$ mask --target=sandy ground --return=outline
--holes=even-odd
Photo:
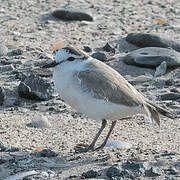
[[[98,179],[107,179],[105,173],[107,168],[112,164],[118,161],[125,161],[129,159],[136,159],[144,161],[164,161],[168,164],[180,161],[180,131],[179,118],[172,120],[162,117],[160,129],[157,125],[148,122],[144,116],[140,115],[135,116],[132,120],[118,122],[110,139],[128,142],[133,146],[129,149],[117,149],[107,147],[102,151],[79,154],[75,154],[74,147],[80,143],[89,144],[100,126],[100,124],[82,115],[76,113],[58,97],[48,101],[42,102],[35,102],[23,99],[17,96],[17,87],[20,81],[10,72],[2,73],[0,80],[0,84],[5,90],[8,95],[6,98],[4,106],[0,107],[0,130],[4,132],[0,136],[11,145],[19,148],[23,152],[33,152],[38,148],[49,148],[58,153],[59,161],[56,162],[62,167],[48,168],[55,172],[55,176],[51,179],[79,179],[82,173],[92,169],[102,172]],[[15,60],[19,60],[23,63],[15,68],[19,69],[30,67],[35,68],[34,64],[47,59],[51,54],[51,45],[59,40],[64,40],[66,45],[73,45],[82,48],[87,45],[93,49],[104,46],[108,42],[118,40],[123,37],[132,32],[143,32],[163,34],[167,37],[178,40],[180,39],[179,33],[180,29],[179,25],[180,21],[180,2],[177,0],[154,1],[138,0],[134,1],[116,0],[107,1],[103,0],[95,1],[70,1],[70,8],[84,9],[93,13],[95,19],[94,22],[67,22],[53,19],[49,14],[56,9],[64,7],[67,1],[57,0],[35,1],[31,0],[23,1],[6,1],[0,0],[0,42],[5,45],[10,49],[21,49],[25,52],[19,57],[15,57]],[[179,69],[175,69],[162,77],[154,78],[151,82],[137,83],[136,88],[143,92],[148,97],[157,101],[159,104],[167,106],[169,102],[164,102],[160,101],[159,96],[173,88],[179,89]],[[116,59],[108,63],[124,75],[131,75],[132,79],[147,73],[153,74],[154,70],[124,65]],[[29,127],[26,125],[34,119],[36,114],[42,114],[47,117],[52,127],[42,129]],[[179,103],[173,102],[168,108],[179,114],[180,108]],[[164,87],[161,83],[169,79],[175,80],[175,85],[170,87]],[[156,23],[157,18],[163,19],[168,23],[163,26]],[[99,140],[99,144],[108,132],[108,128],[106,128]],[[166,152],[173,152],[174,156],[160,156]],[[14,107],[13,102],[18,100],[21,104]],[[42,176],[33,178],[37,179],[49,179]],[[42,170],[38,166],[34,169]],[[50,112],[50,107],[55,108]],[[11,167],[9,172],[13,174]],[[118,57],[124,54],[117,54]]]

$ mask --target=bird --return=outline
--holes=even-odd
[[[135,89],[121,74],[111,67],[104,63],[92,57],[86,53],[82,50],[72,46],[69,46],[56,50],[54,60],[44,65],[43,68],[53,68],[53,80],[56,91],[59,93],[61,98],[74,109],[79,112],[84,114],[90,118],[95,120],[101,122],[101,126],[90,145],[86,147],[82,147],[78,149],[80,152],[84,152],[98,150],[104,148],[115,126],[117,121],[129,118],[138,113],[146,113],[148,117],[156,122],[160,127],[160,121],[159,114],[160,114],[169,118],[174,119],[174,115],[166,109],[161,107],[153,102],[147,98],[140,92]],[[102,143],[99,147],[95,147],[97,141],[102,132],[106,126],[107,122],[111,122],[111,126],[109,130],[107,135]]]

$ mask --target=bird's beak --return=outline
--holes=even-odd
[[[52,68],[61,63],[57,63],[56,61],[53,61],[53,62],[46,64],[43,66],[41,67],[44,68]]]

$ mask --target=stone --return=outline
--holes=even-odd
[[[131,43],[142,48],[147,47],[156,47],[169,48],[169,47],[175,50],[180,52],[180,42],[174,40],[170,40],[170,39],[164,37],[160,37],[159,35],[144,33],[131,33],[127,35],[126,40]]]
[[[0,45],[0,56],[4,56],[7,55],[8,51],[8,48],[5,46],[1,44]]]
[[[9,171],[7,170],[8,169],[2,166],[0,166],[0,180],[6,180],[6,179],[9,175]]]
[[[68,21],[72,21],[76,20],[81,21],[93,21],[93,18],[91,14],[90,16],[90,13],[80,10],[68,9],[58,9],[60,10],[56,10],[52,12],[52,16],[53,16],[59,19]]]
[[[111,47],[112,46],[108,43],[106,43],[106,44],[103,48],[103,50],[107,52],[111,52],[115,54],[115,48]]]
[[[27,124],[27,126],[37,128],[46,128],[51,127],[51,125],[46,116],[39,114],[38,114],[34,116],[34,119],[31,123]]]
[[[4,140],[0,139],[0,152],[14,152],[19,151],[19,149],[15,147],[11,146]]]
[[[0,89],[0,106],[2,106],[5,98],[5,93],[3,88],[1,86]]]
[[[6,65],[0,66],[0,72],[7,72],[12,71],[16,68],[11,64],[10,65]]]
[[[146,172],[146,176],[151,177],[157,176],[161,176],[163,174],[162,170],[158,167],[152,166],[154,167],[152,167],[147,171]]]
[[[92,57],[101,61],[103,62],[108,60],[107,59],[107,58],[105,54],[101,52],[96,52],[91,55]]]
[[[119,163],[112,166],[107,170],[106,175],[110,178],[117,178],[115,177],[122,178],[127,178],[134,179],[141,176],[145,176],[146,171],[149,165],[148,163],[134,162],[130,162],[128,161],[124,163]]]
[[[98,172],[93,170],[89,170],[89,171],[83,173],[82,176],[84,178],[96,178],[98,176]]]
[[[30,76],[26,76],[26,78],[22,81],[20,83],[18,87],[18,93],[20,97],[33,100],[48,100],[52,98],[53,98],[53,93],[54,91],[52,87],[50,82],[47,80],[40,77],[36,75],[31,74]]]
[[[161,76],[165,74],[167,70],[167,65],[166,61],[163,61],[160,65],[156,67],[156,70],[154,76],[156,77]]]
[[[153,68],[159,66],[164,60],[166,63],[168,68],[169,67],[179,67],[180,65],[180,53],[175,51],[175,50],[163,48],[153,47],[145,47],[147,48],[143,48],[130,52],[128,55],[124,56],[122,60],[127,64],[130,65],[134,65],[142,67],[148,67]]]
[[[178,93],[168,92],[170,93],[166,93],[161,95],[160,94],[161,100],[165,101],[166,100],[176,100],[180,98],[180,94]]]

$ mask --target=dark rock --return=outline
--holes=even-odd
[[[93,170],[89,170],[89,171],[83,173],[82,176],[82,177],[87,178],[96,178],[98,176],[98,172]]]
[[[86,53],[91,52],[92,52],[92,49],[88,46],[84,46],[83,49],[83,51],[88,52]]]
[[[16,50],[12,50],[10,53],[9,51],[7,55],[10,56],[15,56],[22,55],[23,54],[23,50],[19,49],[14,49]]]
[[[3,104],[5,97],[5,93],[2,87],[0,87],[0,105],[4,105]]]
[[[31,74],[33,75],[28,76],[23,80],[25,81],[21,81],[18,87],[18,92],[21,97],[34,100],[48,100],[52,98],[53,88],[51,87],[51,83],[50,83],[46,80],[41,78],[38,76]]]
[[[175,83],[173,79],[169,79],[165,81],[165,85],[170,86],[174,85]]]
[[[127,64],[130,65],[134,65],[144,67],[155,67],[159,66],[164,60],[167,64],[167,67],[176,67],[180,66],[180,53],[175,51],[171,49],[162,48],[152,47],[146,47],[148,48],[143,48],[133,51],[127,55],[123,57],[123,61]]]
[[[171,93],[167,93],[160,95],[161,99],[161,100],[165,101],[166,100],[178,100],[176,99],[180,98],[180,94],[179,93],[175,93],[169,92]]]
[[[61,10],[56,10],[53,12],[52,13],[53,16],[60,19],[70,21],[75,20],[84,21],[82,20],[87,21],[93,21],[93,17],[88,13],[84,11],[80,10],[68,9],[59,9]]]
[[[129,161],[125,163],[119,163],[114,165],[107,170],[106,175],[111,178],[121,177],[122,178],[129,178],[134,179],[141,176],[145,176],[145,173],[147,168],[149,164],[143,163],[133,162],[129,162]]]
[[[115,54],[115,48],[111,47],[109,43],[107,43],[103,48],[103,50],[107,52],[111,52]]]
[[[8,48],[5,46],[1,44],[0,45],[0,56],[4,56],[7,55],[8,51]]]
[[[178,174],[178,170],[174,167],[169,167],[171,168],[166,169],[166,173],[168,173],[170,175],[174,175]],[[179,171],[179,173],[180,173],[180,172]]]
[[[38,155],[41,157],[54,157],[58,156],[58,154],[52,150],[50,149],[43,149],[42,151],[38,152]]]
[[[142,48],[145,47],[156,47],[169,48],[169,47],[175,50],[180,52],[180,42],[172,40],[162,37],[159,36],[159,35],[144,33],[131,33],[127,35],[126,40],[131,43]]]
[[[101,61],[107,61],[107,58],[105,54],[101,52],[96,52],[91,55],[92,57]]]

